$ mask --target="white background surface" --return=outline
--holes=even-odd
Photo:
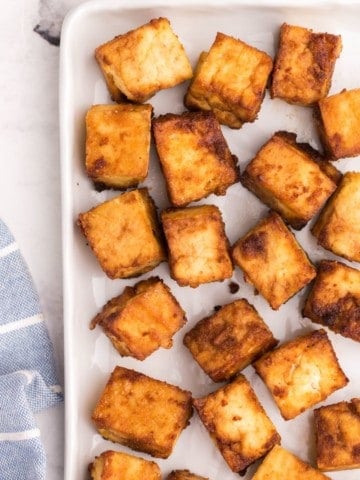
[[[59,48],[51,45],[32,30],[47,15],[55,30],[65,11],[81,1],[72,0],[41,2],[37,0],[0,0],[0,139],[1,151],[0,184],[0,216],[12,231],[29,266],[38,290],[47,324],[54,344],[61,385],[63,381],[62,297],[60,176],[58,121],[58,70]],[[38,416],[43,440],[48,456],[47,480],[63,480],[63,448],[64,444],[63,405],[49,410]]]
[[[81,2],[76,0],[57,1],[19,0],[1,0],[0,33],[0,116],[1,150],[0,199],[0,216],[13,231],[32,273],[39,292],[50,333],[54,343],[61,383],[63,379],[63,354],[62,323],[60,183],[58,120],[58,67],[59,49],[49,44],[33,31],[34,26],[45,16],[48,22],[58,22],[70,7]],[[350,18],[336,7],[328,9],[326,18],[311,10],[302,12],[300,24],[344,34],[347,42],[336,70],[333,91],[345,87],[350,88],[360,86],[359,53],[358,15],[354,15],[350,30],[348,30]],[[48,457],[47,480],[59,480],[63,478],[63,407],[58,407],[38,416]],[[254,125],[260,138],[264,140],[274,129],[283,128],[297,131],[303,140],[309,140],[308,115],[304,114],[302,126],[298,123],[300,113],[289,108],[282,119]],[[268,309],[267,316],[277,338],[283,338],[291,333],[293,321],[300,322],[299,313],[295,319],[282,312],[275,314]],[[238,140],[232,143],[233,150],[239,157],[243,166],[257,150],[247,135],[250,131],[247,125],[239,134]],[[263,207],[249,195],[246,206],[247,220],[256,219]],[[298,420],[293,420],[293,435],[283,445],[297,451]],[[342,356],[353,347],[352,341],[336,337],[338,351]],[[108,344],[100,332],[96,331],[91,338],[96,340],[97,347],[107,352]],[[241,293],[249,298],[258,307],[266,308],[261,299],[253,296],[249,287],[244,287]],[[232,241],[246,231],[246,225],[239,221],[231,232]],[[358,479],[356,471],[329,475],[333,479]],[[91,309],[109,296],[110,290],[102,289],[99,298],[92,300]],[[181,32],[183,38],[196,29],[200,39],[202,31],[189,21],[187,29]],[[283,10],[283,20],[299,24],[299,14],[293,15]],[[102,366],[104,373],[110,370],[114,360],[112,352],[104,361]],[[348,375],[354,367],[354,358],[348,357],[342,365]],[[332,396],[333,401],[351,397],[350,388]],[[314,249],[315,258],[330,257],[324,251]],[[208,306],[203,304],[192,321],[198,320]],[[184,439],[190,452],[195,447],[188,435]],[[234,187],[226,198],[233,200],[236,196]],[[93,447],[100,450],[111,445],[107,443]],[[208,384],[203,375],[201,380],[204,390]],[[241,274],[237,271],[234,278],[241,283]],[[226,284],[219,289],[219,295],[226,292]],[[266,392],[259,381],[258,387],[265,396]],[[176,348],[180,348],[182,334],[178,339]],[[208,441],[205,432],[200,439]],[[90,268],[96,268],[95,263],[90,261]],[[266,39],[261,32],[259,42]],[[212,480],[225,477],[213,475]],[[89,359],[83,358],[80,363],[87,363]],[[275,421],[280,422],[279,416],[275,413]],[[131,28],[137,26],[135,17]],[[356,356],[355,367],[360,364]],[[306,238],[305,231],[299,237]],[[176,461],[181,467],[179,455]],[[100,86],[99,95],[104,95]],[[170,110],[179,108],[179,103]],[[216,21],[212,28],[216,32]],[[201,428],[195,419],[197,429]],[[348,168],[345,160],[343,167]],[[81,465],[81,472],[86,466]]]

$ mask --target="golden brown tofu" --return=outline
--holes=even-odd
[[[336,355],[325,331],[320,329],[294,339],[267,353],[254,363],[254,368],[269,389],[284,419],[288,420],[293,418],[320,402],[326,399],[330,394],[346,385],[348,381],[338,362]]]
[[[86,170],[88,175],[95,183],[106,187],[123,189],[137,184],[145,179],[148,174],[152,105],[145,105],[121,104],[117,105],[94,105],[88,111],[86,117]]]
[[[319,469],[326,471],[360,468],[360,398],[355,398],[348,402],[343,401],[336,404],[325,406],[314,410],[316,445],[317,465]]]
[[[168,475],[167,480],[210,480],[206,478],[198,475],[193,474],[188,470],[174,470]]]
[[[165,260],[166,256],[162,242],[160,230],[157,219],[155,206],[146,188],[127,192],[101,204],[84,213],[79,214],[78,223],[102,268],[109,278],[126,278],[136,276],[155,268],[159,263]]]
[[[312,30],[284,23],[281,27],[278,51],[274,63],[274,68],[272,77],[271,94],[272,98],[278,97],[290,103],[307,106],[312,105],[328,94],[336,61],[342,50],[341,36],[324,33],[314,33]]]
[[[162,168],[167,184],[168,193],[171,203],[175,206],[184,206],[191,202],[205,197],[212,193],[219,195],[224,195],[228,187],[238,180],[239,173],[236,164],[237,158],[232,155],[216,118],[212,112],[186,112],[180,115],[170,114],[160,116],[153,121],[153,128],[156,147]]]
[[[282,480],[286,479],[297,480],[325,480],[329,478],[316,469],[311,466],[277,444],[267,455],[251,480]]]
[[[277,132],[259,151],[243,172],[240,179],[242,184],[251,191],[268,206],[278,212],[286,222],[296,229],[301,229],[316,214],[336,188],[336,184],[323,169],[324,162],[317,162],[319,154],[308,145],[296,143],[296,134],[285,132]],[[329,169],[333,170],[335,168],[329,164]]]
[[[232,254],[234,262],[244,271],[245,280],[251,283],[269,303],[272,309],[276,310],[314,278],[316,274],[316,270],[307,257],[305,253],[296,240],[294,236],[286,226],[280,216],[276,212],[271,212],[243,237],[238,240],[233,247]]]
[[[183,47],[178,38],[172,29],[169,21],[165,18],[157,18],[138,28],[116,37],[112,40],[96,48],[95,56],[103,73],[111,96],[114,101],[122,101],[124,96],[128,99],[135,102],[144,102],[160,90],[172,87],[192,77],[192,70],[189,60]]]
[[[138,372],[117,366],[112,373],[108,382],[92,414],[92,419],[98,431],[104,438],[122,444],[135,450],[145,452],[155,457],[166,458],[170,455],[181,432],[188,424],[192,413],[191,393],[173,385],[152,378]]]
[[[225,386],[203,398],[195,399],[193,403],[202,421],[230,468],[235,472],[240,472],[244,470],[252,463],[263,456],[276,444],[280,443],[280,437],[271,421],[261,405],[249,383],[241,373],[232,383]]]
[[[340,93],[325,98],[320,100],[314,114],[321,140],[324,148],[329,159],[334,160],[345,157],[352,157],[360,154],[360,139],[358,133],[360,126],[360,118],[358,114],[360,107],[360,89],[354,89],[348,91],[344,90]]]
[[[184,343],[203,370],[216,382],[222,382],[230,379],[264,353],[277,345],[278,341],[273,336],[269,329],[252,305],[245,299],[240,299],[224,306],[211,316],[203,319],[194,326],[184,337]]]
[[[141,479],[152,480],[161,480],[161,473],[159,467],[155,462],[146,460],[138,457],[120,452],[108,450],[95,457],[94,461],[90,464],[89,469],[91,480],[137,480]]]
[[[350,267],[337,261],[323,260],[318,267],[318,273],[311,291],[307,299],[302,314],[313,321],[328,327],[333,331],[347,337],[360,342],[360,271]]]
[[[191,84],[185,98],[185,104],[189,109],[202,110],[212,110],[220,122],[233,128],[240,128],[244,122],[253,122],[257,117],[265,92],[266,86],[272,67],[272,60],[269,55],[237,39],[218,32],[216,38],[209,51],[201,55]]]
[[[143,360],[160,347],[171,348],[173,335],[186,323],[185,313],[180,306],[167,285],[157,277],[153,277],[138,283],[132,287],[128,287],[118,296],[111,299],[93,320],[91,325],[92,329],[98,323],[102,328],[120,354],[124,356],[131,356],[138,359]]]
[[[233,268],[229,253],[229,245],[225,234],[224,225],[220,211],[216,206],[209,205],[194,207],[189,207],[182,209],[166,209],[161,215],[163,227],[169,250],[169,263],[171,276],[181,286],[187,286],[196,287],[204,283],[224,280],[231,277]]]
[[[339,186],[322,211],[317,221],[311,231],[321,246],[330,251],[349,260],[360,262],[360,172],[346,172]]]

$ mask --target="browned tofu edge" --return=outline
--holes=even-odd
[[[273,140],[274,137],[279,137],[286,143],[294,147],[303,153],[317,164],[321,170],[335,185],[339,184],[342,178],[342,173],[337,169],[309,144],[305,143],[300,143],[296,142],[297,136],[295,133],[284,131],[277,131],[261,148]],[[281,215],[281,213],[277,207],[277,203],[276,199],[273,200],[267,196],[265,196],[252,177],[248,172],[246,168],[240,176],[240,181],[243,186],[260,198],[263,202],[276,211]],[[289,219],[285,218],[285,221],[291,225],[294,229],[299,230],[303,228],[308,223],[309,219],[305,218]]]
[[[341,434],[341,428],[340,424],[338,425],[339,431],[338,438],[334,438],[329,430],[328,426],[322,417],[322,412],[330,409],[339,407],[343,405],[356,417],[356,421],[360,423],[360,398],[352,398],[349,402],[343,401],[314,409],[314,423],[315,433],[316,455],[317,467],[323,471],[334,471],[360,468],[360,442],[356,445],[351,445],[354,462],[346,465],[342,464],[341,465],[332,463],[334,461],[332,448],[336,448],[336,443],[339,442],[340,447],[344,447],[344,440]],[[335,411],[333,415],[337,415]]]
[[[323,275],[325,276],[338,268],[343,268],[347,270],[359,271],[351,267],[335,260],[322,260],[317,267],[317,275],[302,309],[302,316],[310,319],[314,322],[327,327],[334,332],[360,342],[360,311],[358,301],[349,291],[346,296],[341,298],[334,297],[332,302],[329,302],[326,306],[318,302],[315,297],[321,288]]]

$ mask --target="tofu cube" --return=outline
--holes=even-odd
[[[160,347],[167,348],[172,348],[172,337],[186,322],[185,313],[180,306],[167,285],[157,277],[153,277],[146,280],[141,281],[132,287],[127,286],[119,296],[113,298],[104,306],[102,310],[93,320],[91,325],[92,329],[98,324],[102,327],[105,333],[122,356],[131,356],[142,361]]]
[[[285,420],[292,419],[311,407],[327,398],[330,394],[346,385],[348,380],[339,364],[331,343],[324,330],[320,329],[289,341],[272,351],[267,353],[254,363],[254,368],[269,389],[282,415]]]
[[[135,450],[147,453],[155,457],[166,458],[170,455],[181,432],[188,425],[192,412],[191,393],[159,380],[154,379],[136,371],[117,366],[112,373],[108,382],[92,414],[92,419],[98,431],[105,439],[122,444]]]
[[[277,310],[285,302],[299,291],[315,277],[316,271],[297,241],[278,214],[271,212],[244,236],[237,241],[233,247],[232,252],[233,260],[244,272],[245,280],[253,284],[256,289],[268,302],[273,310]]]
[[[278,341],[273,336],[270,330],[252,305],[245,299],[239,299],[222,307],[212,315],[199,321],[184,337],[184,343],[200,366],[211,378],[215,382],[222,382],[230,379],[264,353],[277,345]]]
[[[220,122],[232,128],[240,128],[244,122],[253,122],[257,117],[265,92],[268,79],[272,69],[272,59],[268,54],[253,47],[237,39],[222,33],[217,33],[216,38],[208,53],[202,53],[192,81],[185,98],[185,104],[189,109],[212,110]]]
[[[225,234],[224,225],[220,211],[216,206],[209,205],[179,209],[166,209],[161,215],[163,227],[169,250],[169,263],[171,276],[181,286],[195,287],[208,282],[221,281],[232,276],[233,268],[229,253],[229,245]]]
[[[251,480],[281,480],[285,479],[298,480],[325,480],[330,478],[303,461],[299,458],[282,447],[277,444],[267,455]]]
[[[317,221],[314,225],[311,231],[321,246],[337,255],[341,256],[349,260],[360,262],[360,172],[346,172],[338,188],[325,207],[322,211]]]
[[[336,184],[323,168],[324,162],[317,160],[321,156],[307,144],[300,144],[296,142],[296,135],[288,132],[277,132],[259,151],[243,172],[240,179],[242,184],[251,191],[268,206],[278,212],[286,222],[296,229],[301,229],[320,209],[336,188]],[[329,169],[336,171],[335,167],[329,164]]]
[[[141,478],[148,480],[161,480],[161,473],[159,467],[155,462],[146,460],[135,456],[116,451],[107,450],[96,457],[89,467],[89,472],[92,480],[120,480],[138,480]]]
[[[310,29],[284,23],[281,27],[278,51],[274,63],[274,68],[272,77],[271,94],[272,99],[278,97],[289,103],[306,106],[313,105],[328,94],[336,61],[342,50],[341,36],[324,33],[315,33]]]
[[[144,105],[120,104],[118,105],[94,105],[88,111],[86,117],[86,170],[89,177],[98,185],[110,188],[124,189],[130,186],[136,186],[145,179],[148,173],[150,144],[152,105]]]
[[[360,468],[360,398],[354,398],[349,402],[343,401],[336,404],[324,406],[314,410],[316,445],[316,455],[318,468],[325,471],[342,470]]]
[[[345,157],[352,157],[360,154],[360,139],[358,133],[360,126],[360,118],[358,114],[360,107],[360,89],[354,89],[348,91],[344,90],[339,93],[320,100],[314,114],[321,140],[325,151],[329,159],[334,160]]]
[[[132,101],[141,103],[147,100],[160,90],[172,87],[192,77],[192,68],[183,46],[172,29],[169,20],[165,18],[156,18],[146,24],[124,34],[117,36],[112,40],[96,48],[95,57],[104,75],[111,97],[115,101],[122,101],[124,97]]]
[[[205,197],[212,193],[219,195],[224,195],[228,187],[238,180],[239,173],[236,164],[237,158],[232,155],[216,118],[212,112],[187,112],[180,115],[170,114],[160,116],[153,121],[153,128],[156,147],[167,185],[168,193],[171,203],[175,206],[184,206],[191,202]]]
[[[311,291],[307,299],[302,314],[313,321],[329,328],[336,333],[360,342],[360,271],[337,261],[323,260],[318,267],[318,273]]]
[[[155,268],[158,264],[166,259],[165,251],[162,243],[160,229],[158,224],[155,206],[146,188],[127,192],[101,204],[84,213],[79,214],[78,223],[102,268],[109,278],[127,278],[139,275]]]
[[[174,470],[168,475],[167,480],[210,480],[206,478],[198,475],[193,474],[188,470]]]
[[[232,383],[225,386],[203,398],[194,399],[193,403],[203,423],[231,470],[235,472],[242,472],[252,463],[266,454],[272,447],[280,442],[280,437],[271,421],[261,405],[249,383],[241,373]]]

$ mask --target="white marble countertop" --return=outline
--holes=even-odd
[[[68,10],[82,1],[80,0],[13,0],[9,2],[1,1],[0,30],[0,125],[1,137],[0,216],[13,232],[31,271],[40,296],[46,321],[54,346],[61,385],[63,383],[62,279],[61,260],[61,212],[58,113],[58,75],[59,47],[57,46],[62,19]],[[48,410],[37,416],[47,456],[47,480],[59,480],[63,478],[64,427],[62,406]]]

